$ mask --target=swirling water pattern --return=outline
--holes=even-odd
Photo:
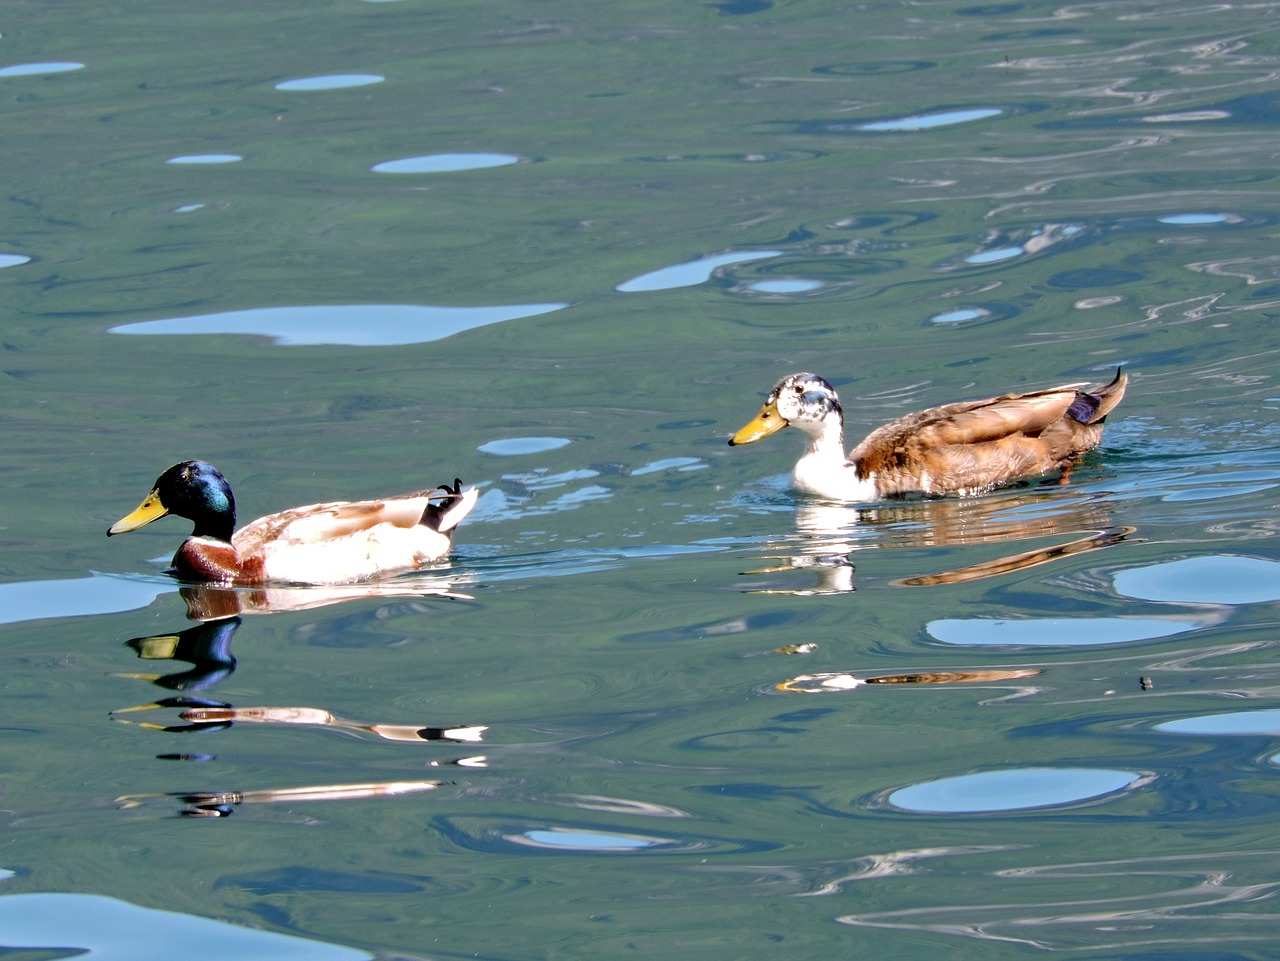
[[[756,0],[676,5],[365,3],[239,7],[32,5],[12,11],[0,40],[7,201],[0,276],[6,303],[3,617],[6,839],[0,905],[23,929],[6,947],[144,958],[148,924],[210,952],[297,951],[307,956],[743,958],[760,954],[1020,957],[1050,949],[1120,958],[1169,952],[1256,956],[1274,941],[1276,617],[1280,265],[1275,249],[1275,7],[1135,2],[836,6]],[[1063,485],[1031,485],[972,499],[849,506],[808,503],[785,490],[795,432],[740,451],[723,443],[783,372],[816,369],[839,386],[852,435],[920,405],[1109,375],[1123,364],[1134,380],[1101,445]],[[167,464],[197,455],[230,475],[245,519],[290,505],[465,481],[483,494],[442,568],[348,590],[182,588],[161,573],[184,529],[172,518],[124,539],[102,536]]]

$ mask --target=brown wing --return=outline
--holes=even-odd
[[[1111,384],[1085,391],[1084,385],[1067,385],[1042,391],[944,405],[902,417],[875,430],[848,455],[863,476],[875,471],[879,492],[885,496],[911,492],[948,493],[989,489],[1021,478],[1045,474],[1065,467],[1072,459],[1100,443],[1105,415],[1118,404],[1124,393],[1127,378],[1120,373]]]
[[[869,449],[903,444],[909,438],[916,444],[931,448],[996,441],[1015,434],[1037,434],[1062,418],[1076,398],[1079,386],[1070,385],[1021,395],[1012,394],[978,401],[951,403],[904,416],[873,431],[850,455],[852,460]]]

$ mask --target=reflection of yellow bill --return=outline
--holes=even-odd
[[[869,684],[932,684],[993,682],[1022,679],[1036,676],[1042,672],[1037,669],[997,669],[989,670],[925,672],[919,673],[883,675],[865,678],[860,678],[848,673],[830,673],[801,675],[780,683],[775,688],[780,691],[795,693],[824,693],[850,690]]]

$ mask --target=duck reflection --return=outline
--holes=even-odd
[[[194,693],[205,692],[229,676],[237,666],[230,646],[243,621],[236,615],[203,621],[180,631],[132,638],[125,644],[141,659],[151,661],[182,661],[191,665],[190,669],[173,673],[131,672],[122,676],[149,682],[175,694],[140,705],[112,710],[111,717],[116,721],[167,733],[196,733],[223,730],[237,724],[307,726],[335,729],[360,737],[369,735],[385,741],[418,742],[476,743],[482,741],[487,725],[407,724],[386,724],[342,718],[322,708],[303,706],[266,706],[240,707]],[[243,609],[243,590],[203,586],[182,589],[191,616],[203,618],[234,603]],[[430,762],[434,766],[441,764],[485,765],[483,756]],[[165,754],[161,757],[186,760],[215,760],[212,755]],[[153,712],[176,712],[176,720],[152,720]],[[145,720],[133,716],[145,713]]]
[[[991,684],[1028,679],[1042,674],[1039,669],[1025,668],[1007,669],[982,669],[889,674],[860,677],[848,672],[838,672],[798,675],[775,685],[776,690],[787,693],[826,693],[852,690],[868,685],[935,684],[984,683]],[[1025,693],[1031,693],[1034,688],[1014,685]]]
[[[347,784],[311,785],[279,789],[156,793],[124,795],[117,798],[116,803],[125,809],[137,808],[152,800],[175,800],[189,806],[178,810],[181,817],[217,818],[229,816],[242,804],[300,803],[333,800],[347,800],[406,795],[434,790],[449,782],[434,780],[416,780]],[[478,766],[467,764],[480,759],[460,759],[453,763],[463,766]]]
[[[236,723],[327,727],[354,732],[371,734],[386,740],[405,742],[438,741],[458,743],[463,742],[481,742],[487,725],[394,725],[371,723],[341,718],[321,708],[281,706],[237,708],[228,703],[202,698],[180,696],[161,699],[150,703],[111,711],[112,718],[124,720],[120,715],[164,709],[177,710],[181,725],[169,725],[147,721],[134,722],[148,729],[176,732],[227,728]]]
[[[928,586],[977,580],[1028,568],[1064,557],[1110,546],[1128,538],[1136,528],[1114,525],[1109,502],[1103,496],[1064,498],[1038,492],[1011,492],[970,499],[917,499],[867,507],[825,502],[805,502],[795,512],[795,533],[774,539],[767,550],[768,566],[743,573],[752,576],[801,571],[817,579],[803,587],[782,587],[765,583],[747,592],[807,596],[854,592],[854,553],[872,549],[956,547],[1075,535],[1071,540],[951,569],[894,580],[895,586]]]
[[[135,724],[146,729],[172,733],[197,733],[224,729],[230,727],[230,722],[226,720],[198,720],[187,718],[180,713],[179,718],[183,723],[163,723],[151,721],[136,721],[120,716],[137,712],[170,709],[182,712],[194,708],[211,708],[226,707],[225,702],[183,695],[159,699],[149,703],[132,707],[115,709],[110,712],[111,719]],[[213,756],[201,755],[200,760],[213,760]],[[188,755],[176,755],[185,759]],[[164,757],[176,757],[173,754]]]
[[[187,584],[180,588],[179,593],[186,605],[188,619],[198,621],[212,621],[249,614],[263,614],[304,611],[351,601],[378,598],[438,598],[472,600],[471,596],[454,589],[462,578],[457,575],[414,575],[382,581],[343,585],[248,587],[208,584]]]
[[[386,740],[399,741],[416,741],[480,742],[487,727],[483,725],[443,726],[391,725],[361,722],[341,718],[323,709],[306,707],[262,707],[236,708],[226,704],[191,704],[182,706],[180,718],[185,721],[200,724],[221,724],[246,723],[330,727],[349,731],[370,733]]]
[[[140,659],[158,661],[169,660],[186,662],[192,665],[191,669],[173,674],[133,673],[124,676],[147,681],[171,690],[188,691],[201,690],[212,686],[223,680],[235,670],[236,660],[231,651],[231,643],[242,622],[238,616],[200,624],[175,633],[136,637],[126,642],[126,646],[132,648]]]

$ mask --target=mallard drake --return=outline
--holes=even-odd
[[[370,501],[324,503],[295,508],[262,517],[235,532],[235,503],[229,483],[215,467],[200,460],[182,462],[163,472],[139,507],[107,529],[108,536],[133,531],[170,513],[193,521],[194,529],[173,556],[173,572],[186,579],[205,582],[252,584],[287,582],[303,584],[339,584],[421,567],[442,558],[451,547],[450,533],[472,510],[479,494],[475,488],[462,492],[460,480],[433,490]]]
[[[1040,391],[949,404],[912,413],[877,428],[846,455],[843,446],[843,412],[836,391],[828,381],[812,373],[790,374],[776,383],[756,417],[728,440],[730,445],[750,444],[789,425],[807,434],[807,448],[794,467],[792,479],[796,489],[832,500],[865,502],[915,493],[930,495],[975,495],[1019,480],[1068,471],[1076,458],[1100,443],[1105,416],[1119,404],[1125,392],[1128,377],[1120,370],[1106,386],[1067,385]]]

